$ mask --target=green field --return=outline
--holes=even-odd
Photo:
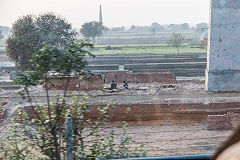
[[[138,44],[120,45],[111,45],[111,48],[109,49],[108,45],[96,45],[92,52],[94,54],[132,54],[136,53],[139,54],[144,53],[163,54],[177,54],[177,52],[176,48],[169,46],[168,45],[163,43],[164,44]],[[201,49],[199,45],[200,44],[192,43],[185,43],[179,50],[180,54],[187,53],[206,53],[206,49]],[[108,46],[108,50],[107,48]]]
[[[132,44],[112,45],[95,45],[95,48],[92,50],[90,51],[94,54],[141,54],[145,53],[160,54],[177,54],[176,48],[166,45],[168,44],[163,43],[161,44]],[[201,49],[198,43],[185,43],[179,50],[180,54],[187,53],[205,53],[207,52],[206,49]],[[5,49],[5,47],[0,47],[0,51]],[[108,46],[112,46],[111,47],[110,49],[106,49],[110,47]]]

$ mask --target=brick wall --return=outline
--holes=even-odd
[[[232,126],[233,124],[233,129],[235,129],[239,127],[240,125],[240,114],[235,114],[235,117],[234,115]]]
[[[0,105],[0,122],[3,120],[6,112],[6,110],[4,106],[6,106],[8,103],[8,99],[4,100],[3,100]]]
[[[234,119],[236,123],[235,125],[239,126],[240,122],[240,116],[232,113],[233,109],[238,112],[240,103],[236,102],[237,103],[224,103],[220,104],[218,103],[202,104],[196,103],[198,104],[115,104],[113,108],[112,107],[108,113],[110,122],[110,125],[118,125],[123,120],[127,121],[130,126],[159,125],[187,125],[204,124],[208,124],[208,129],[210,130],[225,129],[233,129]],[[99,114],[97,110],[97,105],[89,105],[91,112],[87,114],[89,115],[88,119],[95,120],[98,118]],[[34,112],[30,106],[25,106],[24,109],[31,118],[34,116]],[[126,112],[127,108],[131,108],[131,110],[127,115]],[[228,109],[231,110],[231,113],[223,114],[229,112]],[[212,115],[217,114],[219,115]]]
[[[5,115],[6,111],[7,110],[3,107],[0,107],[0,123],[2,121]]]
[[[121,72],[117,72],[115,73],[110,73],[106,75],[106,79],[109,84],[112,80],[113,80],[119,83],[122,83],[124,80],[128,82],[129,83],[150,83],[155,82],[171,84],[176,84],[176,77],[173,73],[169,72],[164,72],[146,73],[139,73]]]
[[[237,118],[235,121],[236,121],[235,124],[234,123],[234,120],[236,116],[236,114],[232,112],[228,112],[227,114],[221,115],[208,115],[207,122],[207,126],[208,124],[207,129],[210,130],[232,130],[234,127],[234,125],[237,126],[239,121],[237,123]]]
[[[97,90],[101,90],[104,84],[104,80],[103,77],[99,76],[91,76],[90,78],[86,79],[84,79],[80,80],[80,79],[75,77],[71,77],[69,82],[68,89],[71,90],[80,90],[84,91]],[[65,78],[51,78],[50,80],[51,82],[51,86],[50,84],[49,89],[54,90],[64,90],[64,87],[67,81],[67,79]],[[45,88],[45,85],[44,86]]]
[[[176,84],[176,77],[173,73],[169,72],[149,73],[135,73],[123,72],[120,72],[116,73],[111,73],[107,74],[105,78],[106,78],[107,82],[109,83],[113,80],[119,83],[121,83],[125,80],[129,83],[148,83],[157,82],[167,84]],[[104,84],[104,80],[103,76],[91,76],[91,77],[87,79],[79,80],[78,78],[72,77],[71,76],[68,88],[70,90],[80,90],[84,91],[97,90],[101,90]],[[66,78],[51,78],[50,80],[51,82],[51,86],[50,84],[49,89],[54,90],[63,90],[66,83]],[[79,84],[80,81],[80,86]]]
[[[201,123],[206,123],[207,115],[207,113],[197,113],[191,114],[193,113],[178,112],[182,109],[181,105],[173,105],[169,106],[168,104],[130,104],[122,105],[118,104],[120,105],[115,105],[108,111],[109,121],[109,125],[119,125],[123,120],[127,122],[131,126],[157,125],[187,125]],[[100,105],[90,105],[88,109],[92,111],[88,113],[88,117],[86,118],[92,120],[96,120],[99,118],[100,114],[97,108]],[[35,118],[33,117],[37,118],[31,106],[25,106],[23,109],[28,115],[30,119]],[[127,108],[131,108],[131,110],[127,115],[126,113]]]

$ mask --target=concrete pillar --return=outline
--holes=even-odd
[[[212,92],[236,91],[240,91],[240,0],[211,0],[210,16],[208,44],[207,60],[206,79],[205,84],[206,82],[206,90]]]
[[[16,71],[11,71],[10,74],[10,80],[16,80],[18,77]]]

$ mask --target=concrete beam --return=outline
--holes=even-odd
[[[212,0],[211,3],[210,19],[209,36],[208,46],[207,61],[206,78],[205,83],[206,81],[206,87],[205,87],[207,91],[217,92],[232,91],[240,91],[240,30],[240,25],[239,21],[240,17],[240,0]]]

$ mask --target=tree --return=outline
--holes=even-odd
[[[168,27],[170,30],[171,28],[171,31],[174,31],[172,32],[177,31],[179,30],[179,28],[178,24],[169,24]]]
[[[156,33],[156,29],[157,30],[155,27],[151,27],[151,31],[153,36],[154,43],[156,43],[155,37]]]
[[[38,16],[28,15],[24,16],[20,18],[13,24],[12,29],[12,33],[6,41],[7,46],[6,47],[6,51],[8,56],[10,60],[14,61],[18,69],[25,70],[30,67],[29,62],[30,58],[34,52],[38,51],[39,49],[43,47],[43,43],[45,42],[51,45],[56,46],[62,48],[66,48],[68,44],[72,44],[75,39],[76,33],[72,28],[71,24],[64,19],[51,13],[45,13]]]
[[[177,49],[177,53],[179,53],[179,49],[182,45],[184,38],[184,36],[182,34],[178,33],[172,33],[171,37],[170,35],[170,40],[168,42],[169,45],[175,47]]]
[[[2,34],[0,30],[0,40],[3,39],[4,36]]]
[[[196,32],[204,32],[202,31],[207,30],[208,26],[208,24],[206,23],[199,23],[197,24],[196,25]]]
[[[77,33],[73,30],[71,24],[69,23],[64,19],[51,13],[46,13],[48,14],[43,14],[36,18],[36,25],[40,32],[40,37],[42,42],[45,42],[51,45],[56,46],[62,48],[66,48],[69,44],[73,44],[75,37]]]
[[[203,49],[207,49],[208,37],[209,36],[202,36],[201,39],[200,44],[200,48]]]
[[[179,25],[182,32],[183,31],[189,31],[190,27],[191,26],[187,23],[184,23]]]
[[[155,22],[153,22],[150,27],[155,28],[161,28],[161,25],[159,23]]]
[[[131,25],[130,29],[128,30],[132,31],[136,31],[136,26],[135,25]]]
[[[112,31],[125,31],[125,27],[123,26],[121,27],[113,27],[109,30]]]
[[[0,30],[1,34],[0,34],[1,35],[3,36],[1,39],[1,36],[0,37],[0,40],[3,38],[8,36],[10,32],[11,29],[9,27],[5,26],[0,26]]]
[[[153,22],[150,27],[153,28],[157,29],[155,30],[158,31],[164,30],[163,29],[164,27],[158,23],[157,22]]]
[[[83,70],[87,63],[85,56],[93,56],[88,50],[94,46],[87,41],[80,41],[70,45],[66,49],[46,44],[38,51],[33,54],[30,63],[32,66],[32,70],[19,73],[18,83],[24,86],[24,90],[20,94],[25,101],[29,103],[34,115],[31,120],[23,110],[16,113],[16,118],[17,126],[14,128],[11,127],[10,131],[5,139],[0,136],[0,157],[4,159],[28,159],[35,160],[44,159],[59,160],[66,159],[67,149],[66,129],[63,124],[66,118],[72,118],[73,152],[74,159],[87,160],[94,160],[98,157],[105,159],[110,159],[134,157],[145,156],[146,152],[141,147],[133,149],[128,146],[131,142],[131,137],[127,135],[125,122],[123,128],[123,133],[118,142],[116,142],[116,134],[113,130],[107,134],[101,135],[101,127],[108,122],[109,113],[111,105],[95,107],[94,109],[86,104],[86,95],[81,98],[79,96],[69,93],[67,94],[70,83],[70,79],[73,75],[78,80],[80,85],[81,78],[85,78],[86,72]],[[62,95],[58,95],[53,99],[49,97],[49,88],[51,85],[51,77],[57,77],[62,79],[64,90]],[[33,97],[30,87],[45,84],[45,95],[46,99],[39,104],[37,99]],[[97,119],[92,119],[88,116],[90,112],[98,115]],[[59,74],[49,74],[54,72]]]
[[[58,137],[62,136],[61,126],[59,121],[61,116],[65,115],[67,109],[71,107],[67,105],[65,99],[60,103],[53,106],[50,104],[49,95],[50,78],[49,71],[58,73],[58,77],[66,78],[66,82],[64,85],[65,90],[63,94],[63,98],[66,98],[67,90],[69,83],[70,78],[73,73],[76,77],[80,77],[86,73],[82,70],[88,62],[83,58],[88,55],[93,56],[89,51],[88,53],[88,48],[92,48],[93,46],[87,42],[81,41],[78,43],[72,44],[67,47],[67,49],[62,48],[46,44],[43,47],[43,48],[33,54],[30,62],[32,71],[27,71],[23,73],[19,73],[19,78],[17,82],[25,86],[24,90],[26,94],[27,100],[31,103],[33,100],[29,94],[28,87],[31,86],[35,86],[44,83],[46,91],[47,102],[46,106],[42,108],[36,104],[37,108],[34,107],[32,108],[37,115],[37,117],[35,125],[39,126],[39,133],[41,136],[37,144],[42,144],[38,147],[41,148],[43,153],[46,152],[45,155],[52,159],[60,160],[61,154],[62,149]],[[48,119],[49,121],[43,123],[44,119]],[[45,113],[41,113],[44,109]],[[47,145],[41,145],[45,143]],[[43,131],[45,132],[40,132],[40,130]]]
[[[154,38],[156,33],[156,28],[155,27],[151,27],[151,31],[153,35]]]
[[[95,39],[96,37],[100,37],[101,36],[103,31],[107,29],[107,28],[102,25],[102,24],[96,21],[90,21],[92,22],[87,22],[82,25],[80,31],[83,35],[84,37],[88,38],[92,38],[93,42],[94,43],[95,43]]]

